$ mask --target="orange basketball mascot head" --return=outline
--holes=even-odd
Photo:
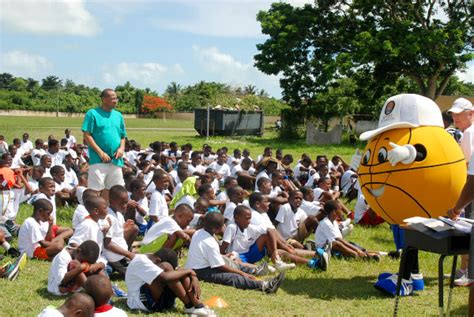
[[[431,99],[415,94],[401,94],[389,98],[385,103],[381,112],[377,129],[361,134],[360,139],[369,141],[360,160],[360,166],[358,170],[360,186],[366,200],[372,209],[389,223],[396,224],[403,223],[403,219],[416,216],[427,217],[437,217],[445,214],[447,210],[453,206],[461,191],[466,179],[466,165],[463,154],[459,146],[455,141],[444,129],[441,112],[436,104]]]

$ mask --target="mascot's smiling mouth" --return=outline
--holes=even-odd
[[[378,198],[383,195],[384,191],[386,186],[384,185],[382,185],[382,186],[376,189],[368,189],[371,194],[375,197]]]

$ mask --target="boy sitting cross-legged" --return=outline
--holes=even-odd
[[[45,199],[38,199],[33,204],[33,209],[34,209],[32,217],[27,218],[21,226],[19,231],[18,242],[20,252],[26,252],[29,258],[36,258],[44,260],[50,260],[63,249],[65,240],[72,236],[72,230],[68,228],[64,228],[54,225],[51,215],[53,207],[51,203]]]
[[[181,204],[176,208],[172,217],[167,217],[162,219],[148,230],[143,239],[141,249],[141,253],[152,253],[157,251],[162,248],[170,248],[175,250],[180,249],[184,242],[189,242],[191,232],[186,229],[193,219],[194,215],[192,208],[186,204]]]
[[[198,316],[215,316],[214,312],[203,305],[200,299],[200,288],[198,280],[194,271],[190,269],[176,269],[178,262],[176,254],[172,249],[164,248],[153,254],[137,254],[129,264],[126,274],[125,280],[128,290],[128,295],[127,304],[130,309],[137,309],[149,312],[161,312],[175,307],[175,298],[178,297],[183,303],[185,307],[184,312],[191,315]]]
[[[78,247],[77,248],[67,247],[55,256],[49,271],[48,280],[48,291],[55,295],[64,295],[79,291],[90,275],[98,273],[104,267],[101,265],[96,263],[100,253],[100,249],[97,243],[91,240],[87,240]]]
[[[196,232],[193,236],[189,250],[186,267],[194,270],[200,280],[213,283],[231,286],[241,289],[249,289],[260,290],[267,293],[275,293],[280,286],[284,278],[284,273],[280,273],[277,277],[264,281],[256,280],[255,277],[226,265],[220,251],[218,242],[214,237],[214,233],[221,232],[224,224],[224,218],[221,213],[214,212],[206,214],[204,218],[204,227]]]

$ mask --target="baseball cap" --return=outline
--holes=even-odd
[[[360,139],[364,141],[372,138],[386,131],[401,128],[414,128],[422,126],[435,126],[444,127],[440,109],[434,101],[426,97],[415,94],[400,94],[391,97],[387,100],[382,108],[377,129],[365,132],[360,135]]]
[[[460,113],[466,110],[473,110],[472,103],[468,100],[464,98],[459,98],[455,100],[452,106],[447,112],[450,113]]]

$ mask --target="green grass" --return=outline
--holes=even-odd
[[[227,309],[217,310],[221,316],[268,316],[272,315],[293,316],[335,315],[384,316],[392,314],[395,299],[383,295],[372,287],[378,274],[385,271],[394,272],[398,270],[398,262],[384,257],[380,263],[332,259],[328,272],[316,272],[301,266],[287,273],[287,277],[277,295],[267,295],[254,291],[244,291],[217,285],[202,283],[203,299],[206,300],[213,296],[220,296],[230,305]],[[1,298],[3,303],[0,316],[34,316],[45,307],[49,305],[61,305],[65,298],[50,295],[46,289],[49,263],[31,259],[16,281],[12,282],[0,279]],[[400,316],[419,314],[428,315],[437,315],[437,256],[420,251],[420,265],[426,281],[426,290],[415,295],[400,300]],[[373,250],[390,250],[394,248],[389,228],[387,224],[371,229],[356,227],[349,239]],[[466,288],[454,288],[452,308],[455,315],[467,315],[467,301],[468,293]],[[63,209],[58,214],[58,222],[63,225],[70,225],[73,209]],[[18,221],[22,221],[31,214],[31,206],[21,206]],[[132,316],[141,316],[142,314],[127,310],[125,300],[119,299],[115,304]],[[182,305],[178,304],[178,311],[170,312],[169,315],[180,315]],[[447,259],[445,267],[447,272],[451,261]],[[119,286],[125,289],[124,281],[118,281]]]
[[[206,300],[213,296],[219,296],[229,304],[229,308],[217,311],[222,316],[268,316],[272,315],[293,316],[340,315],[385,316],[393,313],[394,299],[385,296],[372,287],[378,274],[385,271],[397,272],[399,262],[385,258],[379,263],[340,260],[332,259],[329,272],[317,272],[301,267],[289,272],[279,292],[275,295],[265,295],[259,292],[238,290],[228,287],[202,283],[203,299]],[[282,141],[276,138],[274,132],[266,131],[264,137],[227,138],[217,137],[207,140],[200,137],[193,131],[132,130],[133,127],[150,128],[157,127],[180,128],[192,128],[192,122],[154,120],[150,119],[129,119],[127,123],[129,137],[138,140],[143,146],[154,140],[175,141],[180,144],[190,142],[198,149],[204,143],[209,143],[214,147],[249,148],[255,158],[265,147],[282,148],[285,153],[291,153],[297,158],[305,151],[313,157],[317,154],[339,155],[348,160],[356,148],[348,145],[318,147],[305,145],[303,140]],[[49,305],[60,306],[65,298],[48,295],[46,288],[49,263],[30,259],[27,266],[16,281],[12,283],[0,278],[0,296],[2,305],[0,316],[35,316],[45,307]],[[80,137],[80,125],[83,119],[69,118],[44,118],[0,117],[1,134],[5,135],[10,144],[13,137],[20,137],[24,131],[29,132],[32,139],[39,137],[46,139],[49,134],[61,136],[65,127],[70,127],[76,137]],[[426,280],[426,290],[414,296],[400,299],[400,315],[434,315],[438,314],[437,303],[437,256],[420,251],[420,266]],[[394,249],[392,237],[387,224],[371,229],[356,227],[349,239],[372,250],[388,251]],[[453,293],[452,309],[455,315],[467,315],[467,303],[468,293],[466,288],[456,288]],[[66,209],[58,211],[58,224],[70,226],[73,209]],[[19,224],[31,214],[31,206],[22,205],[18,217]],[[126,309],[125,300],[116,300],[116,306]],[[178,304],[178,311],[168,313],[172,315],[181,315],[182,304]],[[132,316],[139,316],[139,313],[126,310]],[[445,267],[447,272],[451,261],[447,259]],[[125,288],[124,282],[119,280],[118,285]]]

